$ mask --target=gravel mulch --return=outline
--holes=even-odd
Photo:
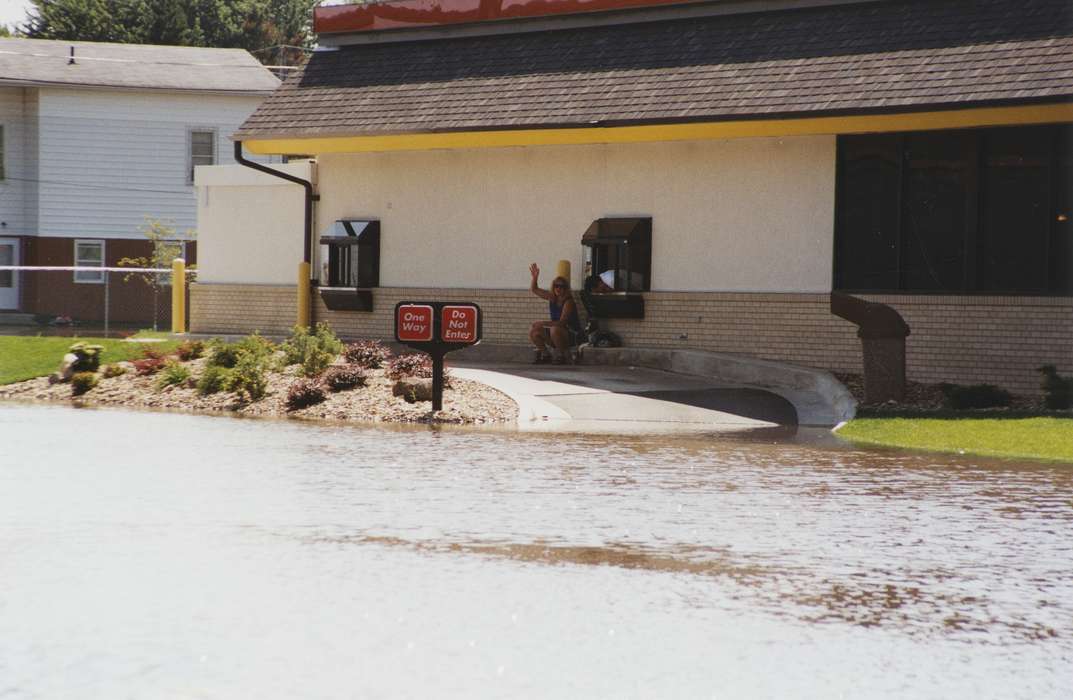
[[[175,386],[157,389],[157,376],[137,376],[133,370],[114,378],[100,378],[98,386],[82,396],[72,397],[71,384],[50,384],[47,378],[39,378],[0,387],[0,400],[41,401],[134,408],[177,410],[200,413],[224,413],[247,416],[307,418],[337,421],[460,424],[502,424],[516,422],[518,413],[515,402],[501,392],[481,383],[450,377],[444,392],[444,410],[434,413],[429,402],[407,403],[403,398],[392,396],[393,381],[386,377],[382,369],[366,370],[367,386],[327,394],[327,400],[319,404],[293,411],[287,409],[286,398],[289,387],[300,378],[297,367],[289,367],[283,372],[268,373],[268,393],[260,401],[248,402],[228,391],[201,397],[192,386]],[[206,360],[200,359],[184,363],[195,379],[201,374]]]

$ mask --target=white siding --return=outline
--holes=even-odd
[[[36,90],[23,88],[0,88],[0,123],[3,127],[4,135],[3,151],[5,178],[0,184],[0,235],[33,235],[36,231],[36,205],[37,187],[35,182],[38,176],[36,152],[37,142],[37,97]]]
[[[581,235],[594,219],[610,216],[651,216],[653,220],[652,290],[657,291],[727,291],[826,292],[831,289],[836,141],[833,135],[712,141],[323,155],[319,160],[318,234],[336,218],[380,218],[382,223],[381,285],[402,287],[521,288],[528,286],[528,264],[535,261],[545,270],[544,284],[560,258],[573,262],[573,285],[580,285]],[[213,261],[221,267],[244,264],[241,255],[230,261]]]
[[[207,283],[294,285],[297,278],[298,264],[303,258],[304,209],[305,197],[303,187],[239,165],[200,167],[197,172],[198,200],[198,280]],[[315,179],[314,167],[307,162],[275,166],[280,171],[308,180]]]
[[[188,183],[188,134],[191,129],[207,128],[216,129],[218,162],[233,163],[230,136],[258,104],[263,97],[61,89],[40,90],[40,163],[39,232],[41,236],[139,238],[146,217],[168,221],[181,233],[196,227],[196,201],[193,186]]]

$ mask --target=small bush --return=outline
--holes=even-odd
[[[955,410],[1000,407],[1009,406],[1013,399],[1009,392],[994,385],[988,384],[964,385],[941,384],[940,388],[944,395],[947,407]]]
[[[244,394],[252,401],[257,401],[265,396],[267,389],[267,374],[270,357],[252,352],[240,352],[238,360],[230,374],[229,389],[240,394]]]
[[[243,354],[252,355],[259,358],[270,358],[275,351],[276,347],[274,343],[260,335],[257,331],[241,339],[237,344],[238,351],[241,356]]]
[[[432,378],[432,361],[429,355],[422,353],[408,353],[392,358],[387,364],[386,375],[394,381],[406,377]]]
[[[168,361],[163,357],[151,357],[138,360],[134,360],[132,363],[136,372],[140,376],[149,376],[154,375],[160,371]]]
[[[355,342],[347,345],[344,351],[344,355],[348,363],[367,369],[378,369],[391,358],[392,352],[379,341],[373,340]]]
[[[71,378],[72,396],[79,396],[86,393],[98,385],[98,376],[93,372],[84,371],[75,373]]]
[[[226,390],[230,386],[231,380],[231,374],[229,370],[223,367],[213,365],[206,367],[199,379],[196,386],[198,394],[204,396],[214,394]]]
[[[326,397],[325,387],[322,383],[314,379],[305,378],[298,380],[292,384],[288,392],[286,403],[289,410],[296,410],[323,402]]]
[[[1037,369],[1043,376],[1042,387],[1045,395],[1044,400],[1046,407],[1050,409],[1064,410],[1073,407],[1073,377],[1066,377],[1058,374],[1056,366],[1048,365]]]
[[[214,341],[210,347],[207,365],[213,367],[217,367],[229,369],[234,367],[238,361],[240,349],[239,344],[226,343],[218,341]]]
[[[166,354],[148,345],[142,348],[142,359],[162,360],[166,358]]]
[[[119,364],[111,364],[104,366],[102,372],[103,378],[113,378],[121,376],[127,373],[127,369],[123,366]]]
[[[100,366],[100,356],[103,350],[103,346],[89,344],[80,342],[74,344],[69,348],[68,352],[74,354],[77,358],[72,367],[75,372],[96,372]]]
[[[169,386],[180,385],[186,382],[190,378],[190,373],[188,368],[175,360],[167,361],[159,374],[156,385],[159,390]]]
[[[181,361],[189,361],[201,358],[204,354],[205,350],[205,343],[197,339],[197,341],[187,341],[179,345],[175,352]]]
[[[284,362],[288,365],[300,364],[304,375],[308,377],[317,376],[327,368],[342,351],[344,347],[327,324],[319,322],[312,333],[305,327],[295,326],[290,337],[283,344]]]
[[[342,391],[366,385],[366,377],[362,368],[352,365],[345,365],[343,366],[334,366],[328,369],[324,375],[324,382],[331,391]]]

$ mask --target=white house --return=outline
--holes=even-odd
[[[141,230],[148,217],[168,222],[180,234],[197,226],[193,180],[194,166],[232,161],[228,137],[280,82],[245,50],[16,39],[0,39],[0,264],[72,266],[113,266],[122,257],[147,255],[149,249]],[[44,277],[0,272],[0,310],[94,319],[102,311],[102,274],[89,271]],[[113,320],[143,321],[147,309],[117,289],[112,290]],[[191,245],[187,257],[196,255]]]

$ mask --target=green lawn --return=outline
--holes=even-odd
[[[0,336],[0,385],[8,384],[50,374],[58,369],[63,356],[71,345],[78,342],[84,342],[105,346],[102,364],[124,360],[136,359],[141,356],[146,344],[126,342],[116,339],[59,337]],[[169,352],[178,345],[178,341],[168,340],[150,346]],[[138,333],[139,337],[166,337],[166,334]]]
[[[1060,461],[1073,463],[1073,418],[1042,417],[1009,419],[975,418],[968,417],[955,419],[921,418],[866,418],[853,420],[835,433],[840,437],[857,443],[1001,457],[1018,457]]]

